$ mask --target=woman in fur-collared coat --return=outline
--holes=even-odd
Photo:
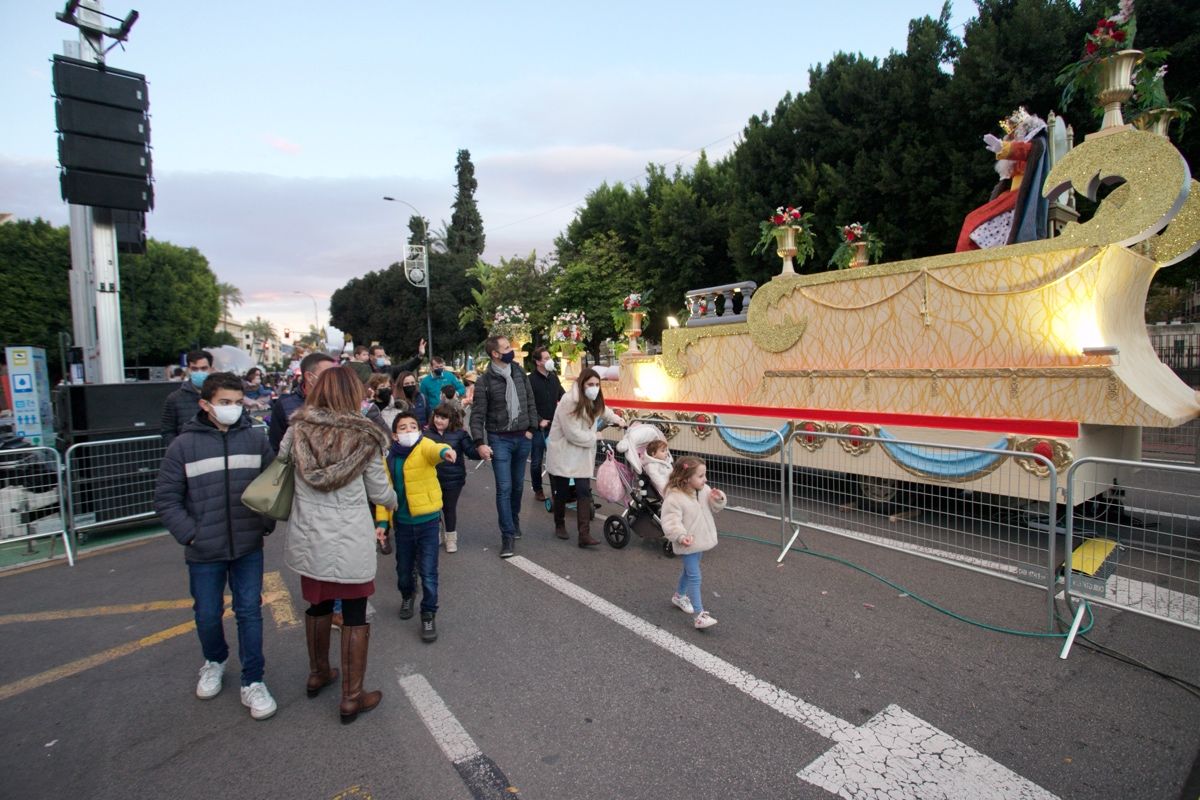
[[[352,369],[342,366],[324,371],[308,394],[304,406],[290,418],[288,430],[280,445],[280,457],[291,456],[295,475],[295,494],[287,528],[285,559],[288,566],[301,575],[302,596],[310,604],[305,616],[310,666],[307,689],[310,698],[338,678],[338,671],[330,667],[328,654],[334,600],[341,599],[344,622],[341,631],[342,723],[352,722],[359,712],[375,708],[383,693],[362,691],[371,626],[366,623],[366,599],[373,593],[376,564],[376,532],[368,502],[394,509],[398,503],[382,458],[390,442],[386,434],[361,413],[364,386]]]

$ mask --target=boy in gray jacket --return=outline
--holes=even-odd
[[[242,413],[243,383],[232,373],[212,373],[204,382],[200,390],[199,411],[171,443],[161,463],[155,490],[155,508],[169,531],[185,549],[197,631],[205,660],[195,694],[201,699],[211,699],[220,693],[229,650],[223,630],[224,590],[228,582],[238,629],[242,704],[249,708],[252,718],[260,720],[272,716],[278,708],[263,681],[262,623],[263,539],[273,528],[274,522],[251,511],[240,503],[243,491],[274,459],[266,436],[251,427],[251,419]]]

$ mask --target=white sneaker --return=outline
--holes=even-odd
[[[717,624],[718,620],[712,617],[706,612],[701,612],[695,617],[694,626],[697,629],[705,629],[713,626]]]
[[[225,662],[216,662],[206,661],[199,671],[200,677],[196,689],[196,696],[201,699],[211,699],[218,695],[222,688],[224,671],[226,666]]]
[[[270,717],[277,711],[277,704],[263,682],[256,682],[241,688],[241,703],[250,709],[251,716],[256,720],[262,720]]]
[[[457,541],[457,533],[452,531],[445,533],[445,551],[448,553],[452,553],[457,552],[458,548]]]
[[[671,602],[672,604],[686,613],[690,614],[694,614],[694,608],[689,597],[677,593],[672,595]]]

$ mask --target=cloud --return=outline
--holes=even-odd
[[[269,147],[280,152],[290,155],[300,155],[303,146],[273,134],[266,134],[263,138]]]

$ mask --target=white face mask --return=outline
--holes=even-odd
[[[589,400],[596,400],[600,392],[600,386],[588,386],[584,388],[584,393]]]
[[[407,447],[412,447],[417,443],[421,435],[420,432],[405,432],[396,434],[396,441],[401,445]]]
[[[553,359],[547,359],[543,364],[543,368],[548,372],[554,372],[556,368],[555,363]]]
[[[230,426],[236,423],[241,418],[243,410],[241,404],[237,405],[227,405],[213,406],[213,415],[220,425]]]

